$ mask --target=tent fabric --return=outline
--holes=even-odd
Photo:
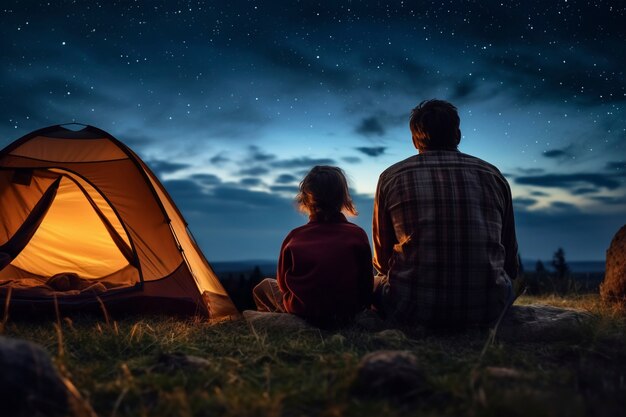
[[[53,182],[33,208],[27,217],[19,228],[11,238],[7,242],[0,246],[0,252],[8,256],[12,261],[20,254],[30,241],[36,232],[47,213],[56,195],[61,179],[59,178]],[[2,267],[9,263],[6,258],[3,263]]]
[[[104,200],[97,204],[92,196],[86,191],[85,186],[81,185],[77,179],[73,179],[77,187],[78,187],[92,207],[118,249],[130,264],[135,264],[135,259],[127,237],[125,231],[115,227],[110,220],[116,220],[112,213],[105,215],[103,211],[110,207]],[[121,225],[118,220],[117,224]]]
[[[35,208],[55,180],[58,188],[43,217],[34,229],[27,244],[16,255],[0,249],[1,253],[8,253],[11,262],[3,268],[0,263],[0,279],[9,282],[16,279],[31,279],[44,280],[55,274],[74,273],[85,279],[116,284],[115,289],[97,295],[111,305],[142,306],[162,312],[165,305],[178,311],[192,312],[218,319],[238,314],[222,285],[187,229],[187,224],[162,184],[137,155],[110,134],[91,126],[75,131],[59,126],[52,126],[31,133],[17,140],[0,152],[0,248],[13,240],[31,215],[36,217]],[[81,293],[75,296],[57,297],[61,306],[83,306],[96,301],[93,294]],[[45,305],[46,300],[38,296],[36,304],[29,296],[26,289],[13,294],[12,305]],[[2,255],[0,261],[6,264],[6,256]]]
[[[28,245],[14,260],[11,264],[40,276],[49,276],[70,271],[76,273],[82,278],[95,279],[109,275],[124,268],[129,263],[114,243],[107,229],[93,208],[77,185],[66,177],[61,177],[58,191],[49,209]]]
[[[0,222],[0,245],[5,244],[17,231],[21,227],[32,210],[52,183],[58,178],[57,174],[35,171],[30,177],[30,181],[28,186],[14,182],[16,170],[4,170],[0,169],[0,207],[11,207],[10,213],[2,212],[2,218]]]
[[[183,248],[182,253],[194,274],[194,278],[198,286],[202,292],[207,291],[211,293],[223,296],[227,295],[225,291],[219,283],[215,274],[197,246],[187,229],[187,225],[164,188],[158,181],[152,172],[149,172],[150,180],[157,192],[171,221],[171,226],[174,234],[178,240],[178,244]]]

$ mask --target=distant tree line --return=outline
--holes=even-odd
[[[522,281],[522,285],[525,289],[526,293],[535,295],[548,293],[559,294],[597,291],[599,284],[604,274],[598,273],[582,273],[576,274],[572,272],[567,262],[563,248],[558,248],[552,257],[551,263],[551,270],[548,270],[541,260],[536,261],[534,272],[526,272],[521,269],[520,274]]]
[[[229,272],[221,276],[220,279],[226,290],[230,296],[233,302],[239,311],[248,310],[255,310],[256,306],[253,299],[252,292],[253,288],[261,282],[266,277],[273,276],[276,274],[264,275],[259,266],[257,265],[250,271],[239,271]]]

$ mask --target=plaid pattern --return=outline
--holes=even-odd
[[[385,300],[383,304],[395,318],[404,321],[437,324],[459,325],[490,322],[496,318],[506,303],[510,279],[517,277],[518,259],[511,194],[508,183],[497,168],[477,158],[455,151],[428,151],[395,164],[381,174],[376,193],[373,221],[374,253],[374,266],[383,276]]]

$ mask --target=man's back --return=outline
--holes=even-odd
[[[390,313],[400,320],[435,324],[462,325],[472,323],[485,323],[495,319],[504,306],[503,292],[517,274],[518,263],[511,195],[508,183],[495,167],[477,158],[452,150],[432,150],[409,158],[390,167],[380,176],[374,211],[374,265],[378,271],[388,277]]]

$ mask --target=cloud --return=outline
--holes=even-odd
[[[551,203],[550,207],[557,210],[564,211],[574,212],[578,212],[580,211],[578,207],[574,204],[566,202],[556,201]]]
[[[249,187],[254,187],[262,185],[264,183],[258,178],[252,177],[248,177],[240,180],[239,183],[244,186]]]
[[[219,215],[226,215],[231,212],[241,213],[256,209],[271,209],[284,203],[285,199],[273,194],[261,191],[250,190],[231,183],[227,184],[226,183],[220,184],[207,190],[203,189],[199,184],[192,180],[168,180],[163,183],[172,196],[177,205],[185,212],[197,211],[202,212],[209,210],[217,209],[224,210],[224,213],[215,212]]]
[[[287,193],[293,196],[295,196],[299,191],[299,187],[294,185],[273,185],[275,186],[270,186],[270,190],[273,192],[283,193]]]
[[[383,154],[387,148],[383,146],[378,146],[374,147],[358,147],[355,149],[362,153],[371,157],[377,157]]]
[[[542,168],[527,168],[519,167],[515,169],[517,170],[517,171],[525,175],[534,175],[542,173],[546,171]]]
[[[371,116],[365,118],[361,120],[359,124],[355,129],[356,133],[367,137],[374,136],[382,136],[386,133],[382,123],[377,116]]]
[[[522,185],[531,185],[535,186],[559,188],[570,189],[574,189],[582,185],[587,184],[600,188],[604,188],[612,190],[620,187],[621,183],[613,177],[605,174],[585,173],[576,173],[572,174],[550,174],[534,176],[523,176],[515,178],[515,183]]]
[[[624,222],[622,213],[609,213],[577,210],[560,203],[561,207],[542,210],[531,210],[516,209],[515,214],[516,228],[520,252],[523,258],[544,259],[552,254],[559,247],[563,247],[571,258],[581,260],[603,260],[611,238]]]
[[[281,174],[275,179],[275,183],[278,184],[287,184],[291,183],[299,181],[298,180],[298,178],[293,175],[289,174]]]
[[[620,171],[625,174],[626,170],[626,161],[611,161],[606,164],[606,169],[610,171]]]
[[[626,196],[591,196],[590,198],[593,200],[603,204],[612,205],[626,205]]]
[[[548,150],[543,152],[543,156],[547,158],[557,158],[570,157],[570,153],[565,150],[561,149],[555,149],[551,150]]]
[[[188,164],[173,162],[162,160],[151,160],[145,162],[155,174],[160,177],[164,174],[168,174],[188,168],[190,165]]]
[[[264,152],[261,148],[255,145],[253,145],[248,148],[250,153],[249,159],[252,161],[257,162],[265,162],[270,161],[276,159],[276,155]]]
[[[542,154],[545,158],[556,160],[563,162],[577,158],[573,151],[573,147],[571,145],[561,149],[553,149],[544,151]]]
[[[529,193],[533,196],[540,197],[545,197],[550,196],[550,194],[543,191],[535,190],[534,190]]]
[[[268,168],[260,166],[253,166],[255,167],[245,168],[238,171],[238,175],[251,176],[258,176],[266,174],[270,172]]]
[[[579,188],[571,191],[572,194],[575,195],[584,195],[598,192],[600,190],[596,188],[582,187],[584,188]]]
[[[204,190],[192,180],[164,181],[164,184],[188,222],[190,228],[207,258],[211,261],[251,259],[276,259],[279,253],[281,242],[290,230],[305,223],[307,219],[294,209],[292,200],[277,194],[251,190],[227,184],[218,185],[209,191]]]
[[[230,161],[230,159],[224,156],[223,157],[223,153],[219,153],[209,159],[209,162],[216,165],[221,165],[226,162]]]
[[[144,161],[147,159],[142,157],[143,151],[149,149],[151,145],[155,143],[157,139],[151,136],[144,131],[132,128],[125,131],[118,135],[112,135],[115,137],[126,145],[139,155]]]
[[[279,168],[310,168],[317,165],[336,165],[335,160],[328,158],[318,158],[301,157],[297,158],[289,159],[275,161],[270,164],[272,167]]]
[[[222,183],[222,180],[217,176],[213,174],[203,173],[201,174],[195,174],[190,177],[190,179],[197,181],[196,182],[206,186],[213,186],[218,185]]]
[[[479,85],[475,79],[466,79],[459,81],[457,81],[453,88],[452,100],[456,101],[465,100],[477,91],[479,90]]]
[[[524,208],[532,206],[538,202],[538,200],[536,199],[523,197],[513,198],[513,203],[515,207],[524,207]]]
[[[345,162],[352,164],[360,163],[362,160],[360,159],[362,158],[349,156],[347,157],[340,158]]]

